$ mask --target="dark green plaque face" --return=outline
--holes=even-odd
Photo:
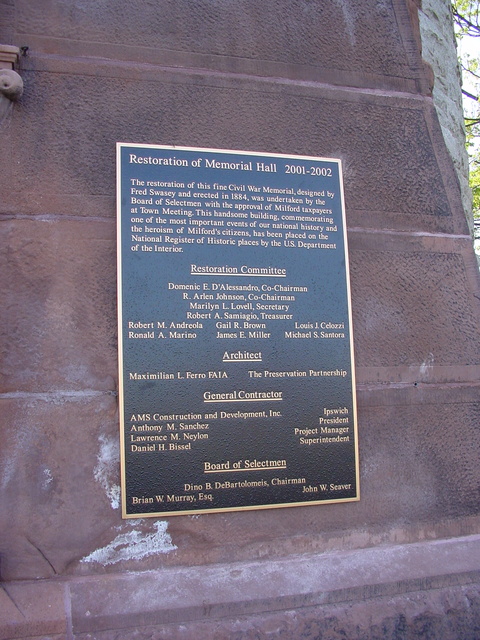
[[[331,159],[187,148],[118,144],[118,228],[120,387],[123,516],[129,517],[291,506],[358,500],[358,476],[355,392],[345,222],[340,161]]]

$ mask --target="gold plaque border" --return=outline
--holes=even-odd
[[[116,184],[117,256],[117,293],[118,315],[118,355],[119,377],[118,399],[119,403],[121,492],[122,519],[163,517],[259,510],[356,502],[360,500],[358,429],[355,368],[349,258],[342,163],[340,159],[323,157],[251,151],[149,144],[116,142]],[[352,392],[355,465],[356,487],[356,496],[349,498],[274,504],[205,509],[194,509],[182,511],[128,514],[126,506],[125,418],[124,413],[123,343],[123,311],[122,288],[122,251],[121,247],[122,231],[121,177],[121,148],[140,148],[203,152],[278,158],[286,158],[294,160],[308,160],[330,162],[338,165],[339,176],[345,261],[350,350]]]

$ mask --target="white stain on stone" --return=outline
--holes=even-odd
[[[433,365],[434,361],[434,355],[430,352],[425,360],[420,367],[420,375],[422,379],[423,380],[428,379],[430,371]]]
[[[2,458],[0,458],[1,480],[1,488],[5,489],[10,482],[14,483],[18,481],[18,475],[23,467],[25,459],[25,452],[31,451],[37,448],[39,439],[37,425],[31,424],[27,418],[13,424],[13,432],[10,438],[10,448],[3,447],[2,452]],[[26,410],[30,407],[29,403],[26,403]]]
[[[113,478],[118,478],[119,456],[119,451],[117,439],[108,439],[105,435],[100,435],[99,439],[100,443],[100,449],[97,458],[97,464],[94,470],[94,478],[103,488],[108,498],[113,509],[118,509],[120,505],[120,486],[114,483]]]
[[[355,27],[355,18],[352,7],[350,3],[345,2],[345,0],[334,0],[335,2],[342,10],[345,27],[351,46],[355,46],[356,42]]]
[[[158,521],[153,524],[155,531],[152,533],[143,533],[137,530],[134,530],[119,534],[111,543],[104,547],[96,550],[81,560],[81,562],[96,562],[105,565],[115,564],[122,561],[131,560],[139,560],[145,557],[162,553],[167,553],[178,548],[172,542],[170,534],[167,531],[168,523],[165,521]]]
[[[43,473],[44,478],[43,479],[42,485],[44,490],[47,490],[51,482],[53,481],[53,477],[50,469],[48,468],[44,468]]]
[[[2,471],[1,482],[1,487],[3,491],[8,485],[14,474],[16,468],[16,457],[14,453],[9,458],[5,460],[1,460],[1,467]]]

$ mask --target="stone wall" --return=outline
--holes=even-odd
[[[419,12],[419,20],[422,43],[422,57],[431,67],[434,75],[433,98],[445,141],[457,172],[462,196],[462,200],[470,230],[473,233],[472,196],[468,180],[468,157],[465,147],[465,132],[461,86],[461,70],[458,62],[457,51],[454,32],[450,0],[423,0]]]
[[[0,383],[1,429],[0,474],[1,638],[174,638],[274,637],[281,617],[285,637],[329,638],[328,620],[336,618],[335,632],[357,638],[420,637],[422,620],[448,636],[453,620],[467,629],[478,623],[479,543],[479,464],[480,282],[457,179],[430,93],[431,81],[422,59],[417,5],[409,0],[333,0],[329,2],[274,0],[131,1],[127,4],[109,0],[1,0],[0,43],[29,48],[17,66],[26,91],[0,124],[0,209],[3,358]],[[350,254],[360,440],[361,500],[357,503],[122,521],[119,506],[116,305],[115,145],[116,141],[259,151],[341,158],[343,164]]]

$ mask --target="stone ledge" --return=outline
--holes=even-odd
[[[6,583],[0,584],[0,640],[7,640],[40,636],[63,637],[67,630],[67,625],[65,611],[65,584],[60,582],[45,581],[21,583],[23,582]]]
[[[395,596],[378,597],[350,603],[306,607],[293,610],[192,622],[187,625],[182,623],[95,632],[75,635],[76,640],[157,640],[277,640],[330,640],[341,638],[351,640],[421,640],[430,639],[453,640],[478,640],[480,625],[480,584],[468,585],[428,591],[412,592]]]
[[[35,61],[31,60],[25,63],[26,67],[39,69],[43,67],[62,64],[69,69],[78,61],[95,58],[95,65],[89,62],[91,69],[114,64],[117,68],[114,72],[118,72],[121,65],[128,68],[138,65],[146,65],[176,72],[224,74],[228,76],[250,77],[259,81],[263,78],[299,82],[325,83],[335,86],[367,90],[392,91],[418,95],[419,75],[418,70],[409,70],[406,75],[383,75],[379,72],[352,71],[341,69],[333,69],[312,64],[289,63],[262,59],[258,60],[231,56],[177,51],[141,46],[126,46],[121,44],[85,42],[29,34],[29,43],[35,51]],[[44,52],[53,42],[55,46],[55,53]]]
[[[355,606],[373,598],[392,598],[411,593],[424,593],[480,583],[480,535],[460,538],[319,554],[310,554],[279,559],[196,567],[178,567],[142,573],[112,574],[78,578],[6,583],[0,594],[0,640],[50,634],[66,634],[67,639],[105,631],[180,623],[198,623],[211,620],[340,605]],[[68,633],[70,613],[73,632]]]
[[[382,547],[315,555],[297,556],[274,560],[224,565],[168,569],[139,576],[139,574],[99,576],[95,588],[88,581],[72,584],[72,624],[75,633],[126,627],[171,623],[281,611],[342,602],[358,602],[367,598],[440,588],[480,581],[480,535],[468,538]]]

